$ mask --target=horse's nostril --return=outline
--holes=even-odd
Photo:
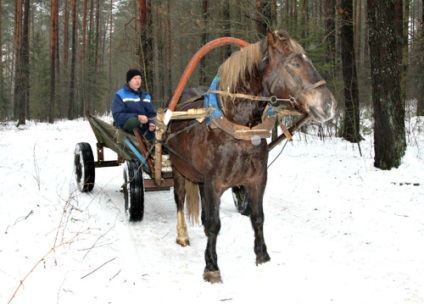
[[[327,113],[331,113],[333,109],[333,103],[331,99],[330,99],[326,101],[325,112]]]

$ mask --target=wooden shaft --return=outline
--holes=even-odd
[[[308,114],[306,114],[300,118],[288,129],[289,133],[292,134],[307,122],[310,118]],[[286,138],[286,135],[283,133],[276,139],[270,143],[268,145],[268,151],[270,151],[277,146],[280,142]]]
[[[156,128],[155,137],[156,137],[155,150],[155,176],[154,174],[156,185],[160,186],[162,182],[162,176],[161,172],[162,168],[162,146],[163,132],[160,128]]]

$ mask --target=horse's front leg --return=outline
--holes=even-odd
[[[205,252],[205,260],[206,264],[203,277],[205,281],[212,283],[218,283],[222,282],[220,271],[218,265],[218,261],[216,249],[217,237],[221,228],[221,224],[219,211],[220,203],[220,195],[213,188],[210,183],[201,184],[202,202],[202,222],[204,226],[204,230],[207,237],[207,246]]]
[[[188,235],[184,212],[184,203],[186,194],[185,185],[185,178],[177,170],[173,170],[174,174],[174,196],[177,207],[177,236],[176,243],[184,247],[190,245],[189,237]]]
[[[254,251],[256,255],[256,264],[258,265],[270,261],[270,257],[267,251],[267,248],[265,243],[263,227],[264,225],[263,198],[266,182],[263,182],[264,187],[256,185],[253,187],[248,187],[246,193],[246,200],[250,203],[251,209],[251,221],[255,236],[254,245]]]

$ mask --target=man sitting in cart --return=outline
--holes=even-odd
[[[151,142],[154,138],[155,124],[153,120],[156,116],[156,112],[154,108],[150,94],[141,89],[142,79],[142,73],[137,69],[129,69],[126,75],[126,82],[121,89],[117,91],[112,102],[112,113],[114,121],[114,125],[132,134],[135,128],[139,128],[142,134]]]

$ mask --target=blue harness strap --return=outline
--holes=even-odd
[[[210,123],[213,119],[214,119],[218,117],[222,117],[222,112],[219,105],[218,98],[217,94],[208,92],[205,96],[204,101],[204,107],[206,108],[210,107],[214,107],[215,109],[211,116],[206,119],[206,123],[208,127]],[[219,79],[219,75],[216,75],[213,80],[209,89],[210,90],[216,90],[218,89]]]
[[[205,96],[204,101],[204,107],[206,108],[210,107],[214,107],[215,109],[211,116],[206,118],[206,125],[209,126],[209,125],[213,119],[224,116],[223,115],[218,101],[218,97],[217,94],[208,92]],[[209,89],[210,90],[216,90],[218,89],[219,81],[219,75],[216,75],[213,80]],[[267,112],[266,115],[271,116],[271,115],[275,115],[275,113],[272,107],[270,107]]]

